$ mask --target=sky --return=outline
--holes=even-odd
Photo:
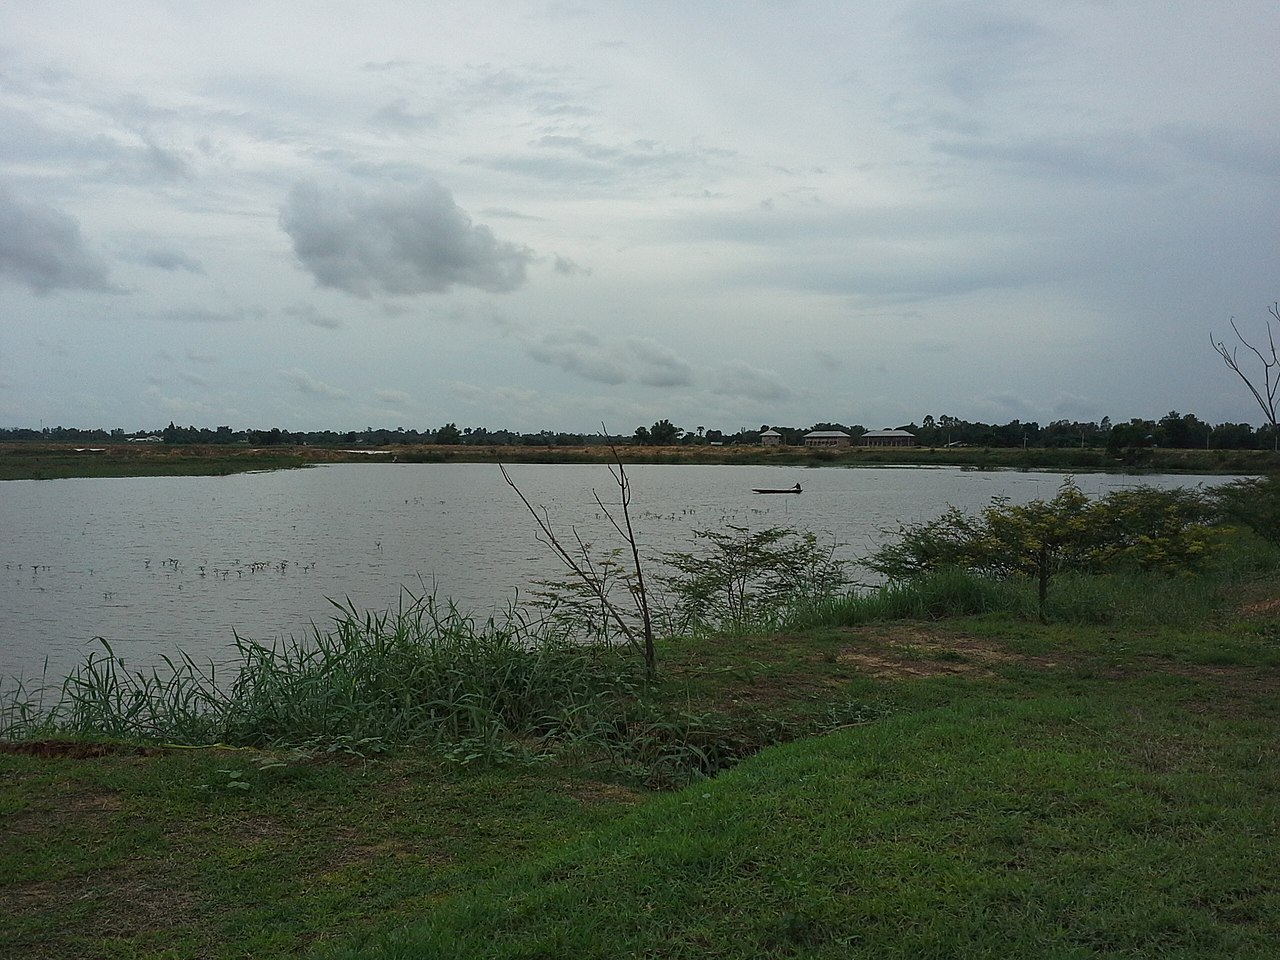
[[[1263,423],[1261,410],[1210,346],[1210,335],[1266,337],[1267,308],[1280,297],[1280,5],[1273,0],[866,0],[501,2],[25,0],[0,5],[0,426],[150,429],[169,423],[295,430],[459,426],[622,434],[664,418],[690,430],[843,422],[877,429],[944,415],[987,422],[1153,418],[1174,410],[1214,421]]]

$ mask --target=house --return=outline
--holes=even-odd
[[[852,441],[851,436],[843,431],[834,430],[810,431],[803,438],[803,442],[806,447],[838,447],[849,446]]]
[[[898,447],[915,445],[916,439],[913,434],[904,430],[887,429],[867,431],[863,434],[860,440],[860,444],[865,447],[880,446],[893,446]]]
[[[760,434],[760,443],[765,446],[777,446],[783,444],[783,436],[779,431],[772,429],[767,429]]]

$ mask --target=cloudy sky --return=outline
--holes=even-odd
[[[834,420],[879,428],[944,414],[985,421],[1159,417],[1172,408],[1214,420],[1261,422],[1260,410],[1209,347],[1210,332],[1265,331],[1266,307],[1280,296],[1280,6],[1273,0],[777,0],[773,2],[365,2],[26,0],[0,5],[0,425],[148,428],[168,423],[297,429],[459,425],[626,433],[660,418],[722,430]]]

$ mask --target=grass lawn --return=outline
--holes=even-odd
[[[473,957],[1268,957],[1280,942],[1280,620],[1273,587],[1258,589],[1209,623],[1173,627],[1043,626],[1002,615],[684,642],[665,649],[659,699],[672,716],[716,713],[721,735],[742,744],[758,729],[799,730],[818,717],[831,732],[766,749],[720,775],[671,792],[647,788],[615,767],[568,761],[478,769],[403,750],[375,756],[68,744],[8,747],[0,756],[0,954],[7,957]]]

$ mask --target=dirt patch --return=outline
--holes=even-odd
[[[634,804],[642,800],[645,796],[643,792],[626,786],[598,781],[573,781],[562,783],[562,788],[565,793],[584,804],[591,805],[602,803],[617,803]]]
[[[1005,664],[1015,664],[1048,670],[1059,666],[1059,661],[1016,653],[991,641],[963,635],[937,633],[923,627],[899,627],[890,632],[860,633],[858,647],[846,647],[836,655],[836,661],[878,678],[922,678],[953,675],[993,679],[996,675],[995,667]]]
[[[1245,617],[1267,617],[1280,616],[1280,597],[1276,597],[1248,603],[1241,606],[1240,614]]]
[[[158,748],[134,745],[86,742],[62,740],[44,740],[40,741],[0,742],[0,754],[23,755],[49,759],[89,759],[107,756],[152,756],[162,754],[162,750]]]
[[[849,651],[838,655],[839,662],[851,665],[863,672],[877,678],[925,678],[934,676],[955,675],[994,677],[995,673],[990,668],[974,663],[935,661],[909,661],[893,655],[880,655],[863,651]]]

